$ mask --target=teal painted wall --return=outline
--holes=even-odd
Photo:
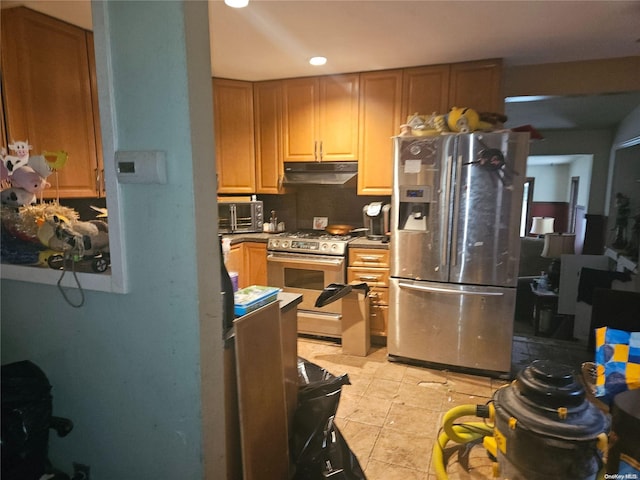
[[[203,217],[195,198],[210,200],[209,205],[215,205],[215,170],[212,133],[211,93],[206,2],[163,1],[159,2],[108,2],[116,111],[117,150],[164,150],[167,157],[168,183],[164,185],[120,185],[131,293],[123,295],[87,291],[84,307],[74,308],[67,304],[56,287],[2,280],[2,363],[30,359],[43,369],[53,386],[54,414],[71,418],[76,426],[68,437],[60,439],[51,434],[50,457],[57,467],[70,472],[72,460],[90,465],[92,480],[133,479],[203,479],[205,465],[203,449],[203,409],[216,410],[221,388],[213,389],[204,406],[201,385],[201,331],[220,332],[210,322],[220,322],[219,306],[212,289],[198,280],[204,265],[213,268],[218,263],[215,230],[209,227],[212,251],[197,251],[198,219]],[[211,191],[194,193],[194,174],[200,175],[198,182],[211,185]],[[204,303],[209,309],[206,324],[201,324]],[[209,366],[215,381],[220,370]],[[205,452],[218,459],[224,458],[219,452]],[[210,294],[206,302],[199,299],[203,294]],[[210,122],[196,127],[193,122]],[[209,352],[218,355],[220,347]]]

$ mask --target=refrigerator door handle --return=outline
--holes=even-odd
[[[400,281],[398,284],[400,288],[405,288],[411,290],[426,292],[446,294],[465,295],[488,296],[502,296],[505,295],[501,292],[479,291],[465,291],[440,287],[435,287],[424,285],[416,285],[412,283],[408,283]]]
[[[457,243],[460,208],[460,200],[461,190],[460,186],[461,180],[461,173],[463,160],[462,156],[458,156],[458,160],[456,166],[456,175],[454,185],[454,207],[452,223],[451,255],[451,262],[453,266],[457,266],[457,253],[458,247]]]
[[[440,224],[441,225],[440,232],[440,263],[443,267],[448,265],[447,249],[449,245],[449,233],[448,228],[442,228],[450,222],[448,218],[443,220],[441,217]],[[444,205],[451,205],[451,186],[452,156],[448,156],[447,159],[446,182],[445,181]],[[443,213],[447,211],[447,209],[442,209]]]

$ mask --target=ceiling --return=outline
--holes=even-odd
[[[364,71],[411,66],[450,63],[487,58],[502,58],[506,66],[583,60],[638,55],[640,51],[640,1],[519,1],[339,0],[251,0],[248,7],[241,9],[228,8],[221,0],[209,1],[213,75],[251,81],[311,75]],[[323,55],[330,60],[321,68],[309,66],[307,60],[314,55]]]
[[[502,58],[505,66],[510,66],[634,56],[640,54],[640,1],[559,0],[553,1],[415,0],[251,0],[248,7],[241,9],[228,8],[221,0],[209,0],[212,70],[213,76],[252,81],[457,62],[489,58]],[[616,124],[640,103],[640,85],[637,93],[586,97],[557,97],[538,102],[508,103],[505,112],[509,119],[507,127],[530,124],[539,129],[575,128],[607,128]],[[90,10],[87,0],[59,1],[55,0],[17,1],[2,0],[3,6],[23,4],[86,28],[91,28]],[[311,67],[307,60],[314,55],[325,55],[329,62],[321,67]]]

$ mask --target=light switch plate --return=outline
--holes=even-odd
[[[166,163],[166,156],[164,151],[117,151],[115,154],[115,161],[117,178],[120,183],[167,184]]]

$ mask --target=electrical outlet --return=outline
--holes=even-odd
[[[90,466],[86,465],[75,462],[72,463],[74,472],[72,480],[90,480]]]

